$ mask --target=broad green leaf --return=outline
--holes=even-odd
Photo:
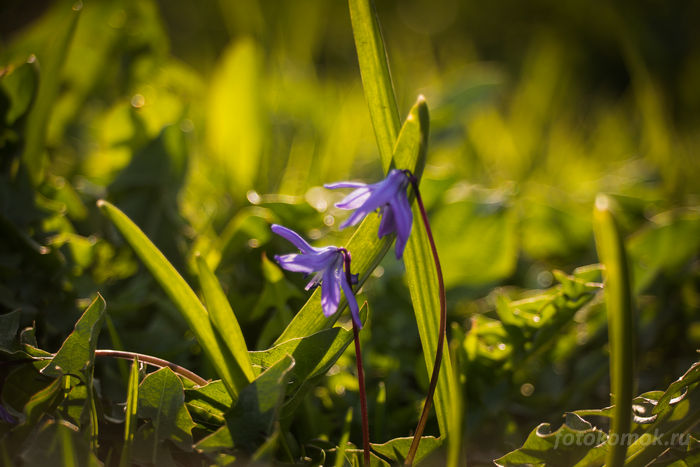
[[[280,359],[286,355],[292,356],[295,362],[294,368],[290,370],[289,376],[290,382],[286,390],[288,397],[284,404],[282,417],[290,417],[298,405],[313,379],[326,373],[342,354],[353,339],[353,332],[340,327],[333,327],[302,338],[291,339],[264,351],[249,352],[253,365],[263,371],[277,363]],[[364,304],[360,312],[360,318],[362,322],[366,322],[368,307]]]
[[[632,401],[634,390],[633,354],[635,327],[632,308],[631,285],[629,277],[627,257],[624,246],[624,241],[618,229],[616,220],[611,211],[611,200],[602,194],[596,198],[594,214],[594,230],[598,254],[605,269],[605,301],[607,310],[610,351],[610,369],[611,391],[615,403],[615,407],[611,423],[610,436],[621,436],[630,432],[632,413]],[[618,467],[624,463],[627,445],[623,443],[611,444],[606,462],[609,467]]]
[[[195,421],[214,427],[220,426],[225,423],[225,413],[230,410],[234,402],[222,382],[219,380],[211,382],[207,385],[192,389],[185,389],[185,396],[187,407]]]
[[[5,122],[8,126],[12,126],[18,118],[25,114],[31,103],[36,91],[37,73],[37,68],[35,63],[25,63],[18,66],[0,78],[0,92],[3,92],[7,97],[9,102],[9,106],[5,115]]]
[[[290,380],[290,372],[295,368],[295,359],[288,355],[264,372],[249,386],[244,389],[236,405],[227,417],[227,426],[230,431],[236,447],[251,451],[257,446],[261,445],[265,438],[271,434],[277,419],[286,388]]]
[[[280,267],[263,254],[261,263],[264,280],[263,289],[257,302],[248,316],[248,320],[252,321],[260,319],[269,314],[258,337],[256,348],[268,348],[293,319],[293,313],[288,303],[293,298],[303,297],[298,287],[286,279]]]
[[[129,375],[127,390],[127,397],[125,411],[124,444],[123,445],[120,458],[120,467],[126,467],[131,465],[131,451],[134,440],[134,436],[138,421],[139,385],[139,363],[137,358],[134,358]]]
[[[87,413],[89,398],[86,384],[80,384],[72,383],[73,378],[66,376],[63,382],[64,386],[64,398],[58,408],[61,418],[77,426],[82,426],[83,422],[87,420]]]
[[[684,375],[670,385],[659,399],[652,411],[656,417],[652,424],[645,426],[645,432],[632,443],[627,452],[626,466],[639,467],[647,465],[671,447],[683,452],[687,447],[679,443],[679,435],[686,435],[700,420],[700,369],[700,363],[696,362]]]
[[[0,351],[9,353],[17,350],[17,333],[19,329],[21,312],[17,310],[6,314],[0,315]]]
[[[15,426],[7,437],[11,449],[15,449],[27,439],[36,429],[36,425],[45,415],[54,412],[63,399],[64,391],[64,378],[56,378],[48,384],[45,377],[37,373],[31,365],[25,365],[11,373],[3,386],[3,404],[7,404],[7,408],[16,408],[18,404],[25,403],[22,409],[22,416],[18,417],[19,425]]]
[[[700,362],[696,362],[687,370],[685,374],[675,381],[668,387],[663,396],[658,399],[658,404],[654,407],[653,412],[655,414],[660,414],[667,410],[671,404],[673,399],[678,398],[687,388],[690,385],[700,381]]]
[[[203,257],[198,257],[197,261],[200,281],[212,326],[219,343],[223,343],[234,359],[227,359],[231,373],[236,379],[236,387],[243,387],[252,381],[255,377],[249,356],[245,340],[235,315],[225,295],[217,278],[208,267]]]
[[[243,389],[235,406],[226,416],[226,425],[202,440],[195,446],[200,452],[213,453],[233,448],[240,449],[250,453],[263,444],[273,431],[289,379],[288,373],[294,368],[294,360],[291,356],[287,355],[257,377],[255,381]]]
[[[69,374],[78,377],[86,384],[90,378],[98,336],[104,320],[105,302],[99,293],[83,314],[76,324],[74,330],[64,342],[59,350],[51,361],[42,371],[44,375],[56,377]]]
[[[265,122],[261,65],[263,52],[252,38],[243,38],[236,41],[226,48],[215,70],[209,89],[209,102],[207,106],[207,124],[206,141],[209,152],[224,179],[234,193],[241,195],[254,186],[259,170],[263,167],[262,158],[265,141]]]
[[[380,221],[380,215],[373,213],[365,218],[345,246],[350,252],[352,256],[352,272],[359,274],[359,283],[355,289],[359,289],[375,268],[381,261],[393,242],[393,237],[386,237],[379,239],[377,234]],[[421,174],[425,163],[425,153],[418,150],[417,146],[422,139],[420,127],[427,124],[427,108],[424,99],[420,98],[412,108],[401,132],[404,143],[397,145],[394,165],[398,168],[411,170],[418,178]],[[326,328],[331,327],[337,318],[339,313],[330,318],[326,318],[322,313],[321,300],[321,291],[319,287],[309,299],[275,343],[276,344],[295,338],[307,336]],[[339,307],[339,311],[343,310],[346,305],[344,298]]]
[[[403,437],[394,439],[382,444],[371,443],[371,446],[373,450],[391,460],[391,465],[402,464],[409,450],[412,441],[412,437]],[[438,448],[443,444],[443,440],[432,436],[422,437],[414,461],[417,465],[432,452]]]
[[[64,421],[47,420],[38,430],[28,442],[21,455],[22,465],[34,466],[45,465],[56,465],[90,467],[97,467],[103,465],[92,450],[81,434],[75,427]]]
[[[56,378],[53,382],[35,394],[29,399],[24,407],[23,411],[26,418],[24,424],[28,427],[33,427],[39,420],[43,414],[52,410],[59,404],[62,399],[64,386],[62,378]]]
[[[43,179],[46,133],[53,106],[60,89],[61,81],[61,73],[80,13],[81,7],[74,7],[69,11],[68,3],[64,3],[64,21],[51,38],[50,42],[43,51],[37,54],[41,68],[38,90],[27,120],[24,139],[25,143],[22,159],[34,185],[38,185]]]
[[[588,456],[590,451],[594,451],[597,458],[601,460],[606,450],[604,443],[601,447],[596,447],[607,439],[607,435],[577,415],[568,412],[564,425],[552,433],[550,424],[544,423],[537,426],[530,434],[522,447],[494,461],[498,466],[547,465],[556,466],[563,465],[582,465],[578,463]]]
[[[635,284],[635,292],[640,293],[646,290],[660,274],[664,274],[671,278],[685,275],[687,270],[684,265],[695,259],[700,251],[700,213],[690,210],[675,210],[660,214],[651,219],[650,225],[631,236],[627,244],[632,268],[632,274]]]
[[[400,126],[400,120],[392,83],[387,56],[376,13],[373,0],[349,0],[349,6],[353,32],[365,96],[367,101],[384,171],[388,173]]]
[[[236,379],[217,340],[206,309],[199,300],[194,292],[170,263],[141,230],[122,212],[108,201],[100,200],[97,204],[115,225],[138,255],[182,314],[204,350],[210,359],[217,373],[221,378],[232,396],[235,397],[240,389],[236,384]]]
[[[161,369],[146,376],[139,386],[138,393],[138,414],[140,418],[147,418],[151,420],[154,431],[153,438],[154,448],[153,453],[157,452],[155,446],[167,438],[184,450],[190,450],[192,445],[192,436],[191,431],[195,424],[185,406],[184,388],[182,382],[173,371],[166,367]],[[157,459],[151,459],[155,463]]]
[[[634,422],[631,429],[621,435],[607,434],[595,428],[581,417],[595,417],[612,418],[616,415],[614,406],[596,410],[581,410],[566,414],[566,423],[553,434],[548,423],[542,424],[532,431],[522,447],[495,461],[498,465],[506,466],[535,465],[574,465],[578,467],[598,467],[604,464],[611,445],[629,446],[624,465],[638,467],[646,466],[670,448],[681,459],[688,451],[688,446],[682,442],[690,439],[688,432],[700,419],[700,363],[695,362],[687,372],[664,391],[652,391],[633,398]]]
[[[54,380],[40,374],[33,364],[25,364],[13,369],[7,373],[3,381],[1,397],[2,404],[16,416],[21,413],[26,405],[34,395],[47,388]]]
[[[512,274],[515,269],[519,252],[518,231],[518,213],[516,209],[509,207],[505,201],[497,202],[475,199],[463,199],[441,205],[430,219],[436,242],[442,250],[451,253],[440,257],[447,289],[458,285],[484,284],[505,278]]]

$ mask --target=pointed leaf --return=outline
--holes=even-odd
[[[284,417],[291,415],[296,408],[309,383],[313,378],[325,374],[343,353],[353,338],[353,332],[340,327],[334,327],[303,338],[291,339],[264,351],[256,351],[250,353],[254,366],[264,370],[275,364],[285,355],[290,355],[294,358],[295,364],[289,375],[290,383],[287,387],[286,392],[289,396],[284,406]],[[366,322],[368,308],[365,303],[360,311],[361,321]]]
[[[412,437],[403,437],[394,439],[382,444],[371,443],[372,449],[378,453],[390,459],[393,464],[401,464],[407,455],[412,441]],[[435,450],[443,444],[443,440],[429,436],[422,438],[414,461],[417,464]]]
[[[120,467],[126,467],[131,465],[131,451],[134,440],[134,436],[138,422],[139,368],[138,358],[134,358],[129,376],[127,391],[127,398],[125,410],[124,442],[121,453],[120,462]]]
[[[219,339],[225,343],[235,362],[228,359],[231,374],[236,378],[236,387],[243,387],[254,379],[254,372],[250,360],[245,340],[235,315],[225,295],[217,278],[208,267],[204,258],[198,256],[197,260],[200,281],[211,323]]]
[[[400,126],[399,115],[390,74],[387,56],[373,0],[349,0],[350,15],[364,91],[380,153],[384,171],[388,172]]]
[[[607,196],[599,195],[596,200],[594,214],[594,232],[598,254],[605,269],[605,301],[607,309],[609,344],[610,342],[610,369],[611,391],[615,406],[611,423],[610,436],[622,436],[629,433],[631,425],[634,376],[633,367],[633,353],[635,329],[632,306],[631,285],[628,269],[628,263],[623,240],[618,228],[616,220],[611,211],[611,200]],[[617,467],[623,464],[626,456],[627,444],[617,443],[610,448],[606,462],[609,467]]]
[[[63,421],[48,420],[38,430],[26,446],[21,455],[22,465],[56,465],[73,466],[96,467],[102,465],[80,432],[73,426]]]
[[[589,451],[596,451],[596,455],[600,458],[605,455],[606,450],[604,446],[596,448],[608,438],[606,434],[575,414],[568,413],[564,424],[553,433],[548,423],[542,423],[531,432],[522,447],[494,461],[498,466],[519,466],[527,464],[540,465],[574,465],[589,455]]]
[[[263,444],[273,431],[274,425],[277,421],[280,407],[289,380],[288,374],[294,367],[294,359],[288,354],[260,375],[255,381],[241,391],[238,401],[232,411],[226,415],[226,425],[211,435],[203,439],[196,445],[197,449],[204,452],[213,453],[233,447],[251,452]]]
[[[0,351],[9,353],[17,350],[17,333],[19,329],[21,312],[17,310],[6,314],[0,315]]]
[[[100,330],[102,325],[106,303],[99,293],[75,325],[74,330],[64,342],[59,350],[51,361],[42,371],[44,375],[57,377],[66,373],[80,378],[83,382],[87,382],[94,360],[94,355]]]
[[[421,220],[421,213],[416,203],[412,204],[414,222],[413,230],[408,240],[404,255],[404,262],[406,269],[406,277],[417,323],[428,375],[432,372],[436,354],[440,315],[439,289],[436,270],[426,229]],[[405,168],[410,160],[421,160],[420,172],[413,172],[417,177],[421,175],[427,149],[429,119],[427,106],[421,97],[412,110],[403,127],[396,145],[393,162],[397,168]],[[453,372],[448,346],[443,347],[442,364],[434,399],[434,404],[441,435],[449,434],[459,440],[460,426],[451,426],[450,408],[450,394],[458,391],[457,385]]]
[[[173,371],[166,367],[146,376],[139,386],[138,393],[138,417],[151,419],[154,430],[154,443],[158,443],[163,440],[169,439],[177,444],[181,449],[190,450],[192,443],[192,436],[191,431],[195,424],[192,420],[185,406],[184,388],[182,382]]]
[[[99,200],[98,205],[114,224],[150,271],[179,310],[185,319],[232,396],[235,397],[240,389],[236,383],[236,379],[232,373],[225,356],[214,333],[207,311],[193,291],[173,266],[148,238],[139,227],[134,224],[127,216],[116,207],[107,201]]]
[[[221,381],[213,381],[206,385],[193,389],[185,389],[186,404],[193,418],[197,422],[209,425],[220,426],[225,423],[225,413],[230,410],[234,402]]]
[[[24,141],[25,145],[22,158],[34,185],[38,185],[42,180],[43,176],[46,134],[48,124],[61,83],[61,73],[80,13],[81,8],[77,7],[68,10],[68,3],[64,3],[64,19],[46,49],[38,54],[41,71],[37,94],[27,118]]]

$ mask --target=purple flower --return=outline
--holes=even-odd
[[[17,424],[17,420],[0,404],[0,421],[1,421],[8,424]]]
[[[397,259],[401,258],[407,241],[412,229],[412,212],[407,197],[406,189],[409,183],[409,179],[405,172],[397,169],[392,169],[383,181],[370,185],[352,182],[342,182],[324,185],[328,189],[347,188],[355,188],[355,190],[338,203],[336,207],[355,211],[348,219],[341,224],[340,228],[355,225],[368,214],[379,209],[382,217],[378,232],[379,239],[395,231],[397,235],[395,252]]]
[[[357,277],[345,272],[344,267],[347,258],[347,268],[350,264],[349,253],[346,249],[333,246],[314,248],[295,232],[278,224],[272,224],[271,230],[290,242],[300,250],[300,254],[275,255],[275,259],[282,268],[290,271],[303,273],[307,275],[313,274],[312,278],[306,286],[306,291],[321,284],[321,302],[324,316],[329,317],[336,313],[340,300],[340,288],[342,287],[344,293],[354,321],[358,328],[362,327],[359,315],[359,308],[351,286],[347,279],[349,274],[352,283],[357,283]]]

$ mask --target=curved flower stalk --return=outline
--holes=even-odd
[[[352,290],[352,285],[358,282],[357,275],[351,274],[351,255],[345,248],[332,246],[321,248],[313,248],[298,233],[274,223],[271,228],[273,232],[289,241],[300,250],[301,254],[275,255],[275,260],[286,270],[314,275],[306,287],[306,291],[321,284],[322,297],[321,301],[324,315],[328,317],[337,312],[340,299],[340,288],[342,287],[352,315],[358,379],[362,418],[362,426],[365,464],[369,466],[370,458],[369,427],[363,367],[359,336],[359,331],[362,327],[357,301]]]
[[[355,190],[338,203],[336,207],[356,210],[348,219],[341,224],[341,228],[358,223],[368,214],[378,210],[382,216],[378,233],[379,238],[396,231],[397,237],[395,250],[397,259],[401,258],[412,229],[412,213],[407,194],[407,186],[412,186],[429,241],[436,268],[439,289],[440,317],[436,355],[427,396],[405,463],[411,465],[416,454],[427,420],[436,388],[441,364],[446,331],[446,299],[441,267],[435,244],[425,208],[420,194],[417,178],[408,170],[392,169],[383,181],[370,185],[352,182],[342,182],[324,185],[328,189],[345,188],[355,188]]]
[[[385,179],[372,185],[354,182],[341,182],[323,185],[328,189],[349,188],[356,189],[335,206],[336,207],[355,211],[348,219],[341,224],[340,229],[355,225],[369,213],[379,210],[382,216],[378,233],[379,239],[395,231],[397,236],[395,250],[397,259],[401,258],[412,229],[413,216],[406,192],[410,179],[404,171],[392,169]]]
[[[330,317],[337,312],[340,299],[340,289],[342,288],[349,306],[354,324],[362,328],[357,301],[350,285],[357,283],[357,276],[349,273],[349,260],[350,254],[345,248],[332,246],[317,248],[310,246],[302,237],[292,230],[274,223],[271,228],[274,233],[286,239],[300,250],[300,254],[275,255],[275,259],[282,268],[294,272],[300,272],[307,275],[314,274],[305,288],[309,290],[321,284],[321,300],[323,312],[326,317]],[[344,274],[343,269],[345,265],[347,269]]]

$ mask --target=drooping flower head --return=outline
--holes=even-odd
[[[409,178],[405,172],[397,169],[392,169],[385,179],[375,184],[368,184],[352,182],[342,182],[324,185],[328,189],[347,188],[355,188],[355,190],[338,203],[336,207],[355,211],[348,219],[341,224],[340,228],[355,225],[368,214],[379,209],[382,216],[378,232],[379,239],[390,233],[396,232],[397,237],[395,251],[397,259],[401,258],[412,228],[412,221],[413,217],[406,190],[409,183]]]
[[[321,302],[324,315],[329,317],[336,313],[340,300],[340,289],[342,288],[351,311],[352,319],[358,327],[362,327],[359,315],[359,308],[350,283],[348,279],[348,275],[353,283],[357,283],[357,277],[345,272],[344,267],[349,268],[349,252],[343,248],[332,246],[317,248],[311,247],[298,233],[279,225],[273,224],[270,229],[276,234],[286,239],[300,250],[300,254],[275,255],[275,259],[282,268],[294,272],[299,272],[309,275],[314,274],[306,287],[306,291],[321,284]]]

